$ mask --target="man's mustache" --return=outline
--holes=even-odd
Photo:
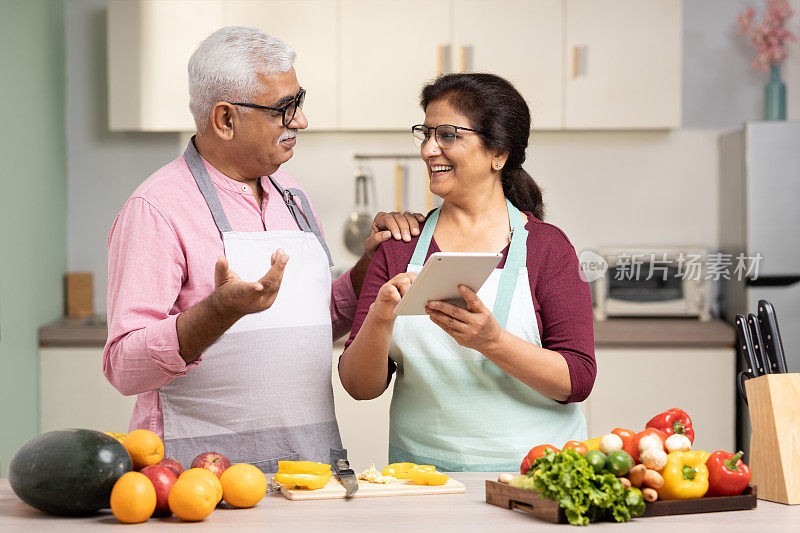
[[[282,132],[276,144],[278,144],[283,141],[286,140],[294,138],[297,136],[297,129],[289,129],[289,130]]]

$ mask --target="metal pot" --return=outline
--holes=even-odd
[[[370,172],[364,168],[358,168],[355,173],[355,202],[353,211],[348,218],[344,226],[344,240],[346,248],[353,254],[360,257],[364,251],[364,242],[369,237],[372,226],[373,216],[369,200],[369,189],[372,179]]]

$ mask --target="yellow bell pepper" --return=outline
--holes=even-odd
[[[598,438],[589,439],[583,442],[587,447],[588,451],[595,450],[599,450],[599,444],[602,437],[596,437]]]
[[[667,462],[662,472],[664,484],[658,491],[659,498],[663,500],[678,500],[700,498],[706,494],[709,484],[708,478],[709,474],[705,463],[710,454],[704,451],[678,451],[667,454]]]
[[[290,489],[304,489],[313,490],[323,488],[327,483],[331,476],[330,470],[327,474],[318,474],[284,473],[278,472],[275,476],[275,480]]]
[[[330,475],[332,465],[307,461],[278,461],[279,473],[292,474],[297,474]]]
[[[411,479],[411,473],[416,471],[419,472],[424,472],[435,473],[436,471],[434,466],[430,465],[419,465],[412,463],[405,462],[403,463],[394,463],[389,465],[382,469],[381,474],[383,476],[391,476],[400,479]]]
[[[426,485],[437,486],[446,484],[449,478],[447,475],[435,472],[421,471],[411,471],[410,474],[412,482],[418,485]]]

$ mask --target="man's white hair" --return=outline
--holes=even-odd
[[[218,101],[249,101],[260,87],[258,75],[268,75],[275,72],[287,72],[292,68],[296,55],[295,51],[286,43],[279,39],[271,36],[256,28],[240,26],[229,26],[218,30],[202,41],[189,60],[188,69],[190,102],[189,106],[198,131],[205,129],[209,122],[212,108]],[[241,108],[246,113],[248,108]]]

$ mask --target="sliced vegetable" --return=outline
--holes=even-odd
[[[547,452],[558,453],[560,450],[549,444],[545,444],[543,445],[539,445],[531,449],[521,463],[520,472],[522,474],[527,474],[536,459],[544,456]]]
[[[612,433],[603,436],[600,441],[599,446],[599,450],[604,453],[607,454],[614,451],[618,451],[623,449],[623,440],[617,435]]]
[[[659,498],[666,500],[678,500],[700,498],[705,495],[709,487],[709,473],[705,463],[709,456],[707,452],[698,451],[680,452],[669,453],[666,465],[663,472],[664,484],[658,491]]]
[[[655,428],[663,432],[668,436],[674,434],[681,434],[686,435],[693,444],[694,437],[694,431],[692,427],[692,422],[688,414],[684,411],[677,408],[672,408],[654,417],[646,423],[646,428]]]
[[[411,479],[411,474],[416,471],[423,472],[431,472],[435,473],[435,466],[429,465],[417,465],[419,464],[404,462],[406,463],[394,463],[387,466],[382,469],[381,474],[383,476],[391,476],[400,479]]]
[[[279,472],[275,474],[275,480],[290,489],[303,489],[314,490],[322,488],[326,485],[331,476],[330,470],[327,474],[315,474],[283,473]]]
[[[447,475],[441,473],[422,471],[413,471],[410,473],[412,482],[419,485],[423,485],[438,486],[446,484],[449,478]]]
[[[278,461],[278,472],[288,474],[304,474],[323,475],[331,473],[331,465],[327,464],[307,461]]]
[[[607,456],[603,453],[598,450],[589,450],[585,455],[585,457],[595,472],[595,473],[599,473],[605,469],[606,464],[607,460]]]
[[[705,463],[708,469],[709,475],[709,489],[707,494],[710,496],[718,496],[737,495],[742,493],[748,485],[751,479],[751,473],[749,468],[741,459],[743,451],[735,454],[723,451],[716,451],[709,456]]]
[[[689,438],[685,435],[681,434],[675,434],[668,436],[664,444],[667,452],[670,453],[676,451],[690,451],[691,449],[692,443]]]
[[[626,475],[635,464],[633,459],[628,453],[623,450],[616,450],[608,454],[607,457],[606,469],[611,473],[617,477]]]

